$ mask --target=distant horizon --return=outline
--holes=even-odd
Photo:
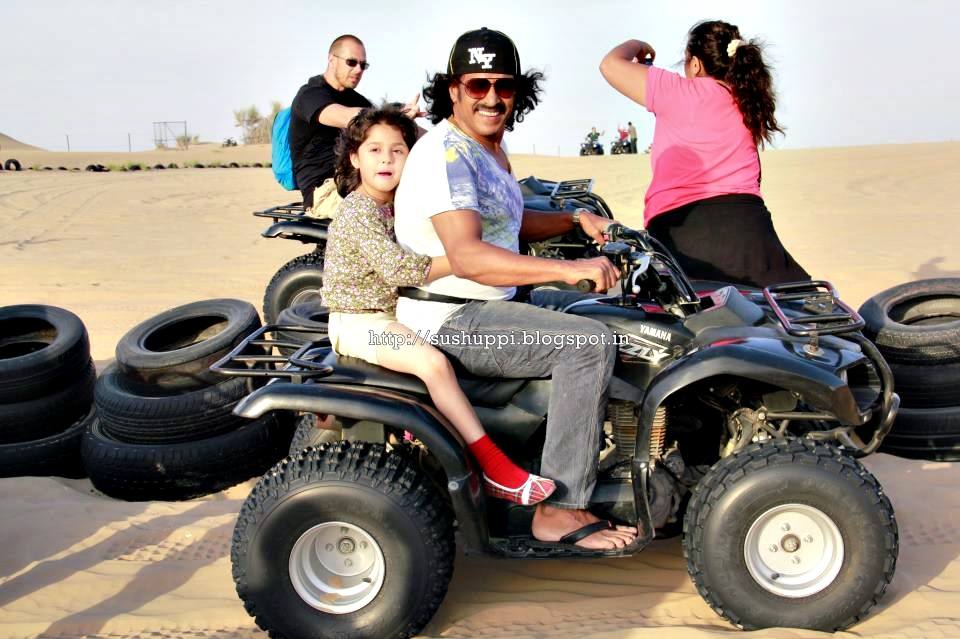
[[[288,105],[301,83],[325,71],[328,43],[339,34],[354,33],[364,40],[371,66],[357,89],[372,100],[408,101],[443,64],[458,34],[484,25],[503,30],[517,42],[522,68],[545,72],[544,100],[506,139],[511,152],[576,155],[584,135],[593,126],[606,132],[601,139],[607,149],[618,125],[635,122],[641,149],[651,142],[654,120],[646,110],[617,93],[602,78],[597,67],[605,52],[630,37],[648,41],[657,49],[657,66],[678,72],[688,29],[702,19],[721,18],[738,25],[744,38],[764,40],[778,95],[777,118],[786,126],[786,137],[777,137],[775,148],[825,148],[960,140],[960,123],[953,113],[960,100],[960,86],[947,80],[933,60],[949,59],[954,5],[947,0],[931,0],[920,3],[814,0],[801,4],[745,0],[725,6],[720,16],[715,3],[699,0],[682,3],[607,1],[585,7],[577,0],[517,3],[510,0],[487,0],[479,10],[413,11],[386,0],[368,0],[363,11],[330,11],[309,0],[282,0],[268,9],[251,0],[201,3],[173,0],[161,4],[11,0],[0,5],[6,50],[30,52],[5,62],[0,107],[0,131],[51,151],[64,151],[69,134],[71,150],[126,151],[128,133],[133,150],[153,149],[153,121],[187,121],[190,134],[215,142],[240,137],[232,112],[255,104],[264,114],[273,99]]]

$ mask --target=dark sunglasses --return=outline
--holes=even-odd
[[[361,61],[357,59],[353,58],[346,58],[339,56],[335,54],[331,54],[335,57],[340,59],[344,61],[347,66],[351,68],[356,67],[358,64],[363,72],[368,69],[370,65],[367,61]]]
[[[504,78],[493,80],[482,78],[474,78],[467,81],[457,80],[464,88],[466,93],[470,98],[478,100],[484,98],[488,93],[492,85],[497,96],[502,99],[510,99],[514,97],[517,89],[515,78]]]

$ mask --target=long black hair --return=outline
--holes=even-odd
[[[515,123],[522,122],[526,114],[533,110],[539,102],[542,89],[540,84],[544,79],[543,73],[535,70],[530,70],[516,77],[517,88],[513,111],[507,116],[506,129],[512,131]],[[431,123],[436,124],[452,115],[453,107],[449,92],[450,85],[457,80],[459,76],[437,73],[432,78],[428,78],[428,83],[423,89],[423,94],[427,107],[427,113]]]
[[[350,121],[348,125],[341,132],[335,147],[335,181],[338,192],[343,198],[360,186],[361,180],[359,170],[351,164],[350,154],[358,152],[369,131],[374,125],[382,124],[398,128],[407,147],[411,149],[417,139],[418,130],[414,121],[403,113],[394,103],[376,108],[369,108],[362,111]]]
[[[757,40],[743,40],[737,26],[721,21],[705,21],[697,24],[690,30],[686,50],[687,60],[692,56],[699,58],[707,75],[727,84],[742,115],[744,124],[751,133],[755,144],[760,147],[772,141],[774,133],[784,133],[775,116],[776,98],[769,66],[764,62],[762,54],[763,44]],[[741,40],[733,55],[728,55],[727,50],[733,40]]]

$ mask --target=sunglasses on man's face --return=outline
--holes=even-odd
[[[464,88],[467,95],[472,99],[479,100],[485,97],[492,86],[497,96],[504,100],[513,98],[516,93],[516,80],[513,78],[504,78],[493,80],[482,78],[474,78],[466,81],[457,80]]]
[[[361,61],[355,58],[345,58],[339,55],[333,54],[336,58],[343,60],[348,67],[353,68],[359,65],[361,70],[364,71],[368,69],[370,65],[367,61]]]

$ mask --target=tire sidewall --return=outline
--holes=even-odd
[[[323,636],[395,636],[408,626],[409,619],[417,614],[417,606],[427,595],[426,584],[430,574],[429,554],[416,521],[408,516],[401,504],[382,492],[354,482],[325,480],[306,485],[277,501],[250,536],[247,557],[247,598],[263,604],[262,609],[271,611],[271,627],[288,636],[303,636],[307,628],[314,632],[322,618]],[[289,558],[294,545],[300,536],[312,527],[327,521],[340,521],[352,524],[364,530],[379,544],[385,560],[385,578],[378,595],[363,609],[344,615],[327,614],[313,608],[296,593],[290,577]]]
[[[783,464],[750,472],[712,504],[703,524],[704,529],[700,544],[703,550],[705,583],[734,618],[747,619],[751,627],[791,627],[834,628],[857,614],[874,593],[875,585],[883,579],[885,563],[879,554],[886,551],[883,533],[885,524],[880,518],[878,508],[858,486],[816,466],[797,464]],[[804,504],[819,509],[836,524],[844,540],[844,557],[839,573],[831,584],[814,595],[795,599],[777,596],[761,587],[747,570],[744,554],[744,542],[751,525],[765,512],[774,507],[790,503]]]
[[[277,272],[271,281],[265,294],[264,307],[264,315],[268,323],[273,323],[277,321],[281,312],[285,309],[294,305],[294,300],[306,292],[311,291],[319,295],[322,286],[323,270],[322,255],[317,258],[317,263],[303,262],[294,267],[287,265]],[[299,300],[296,305],[311,303]]]

